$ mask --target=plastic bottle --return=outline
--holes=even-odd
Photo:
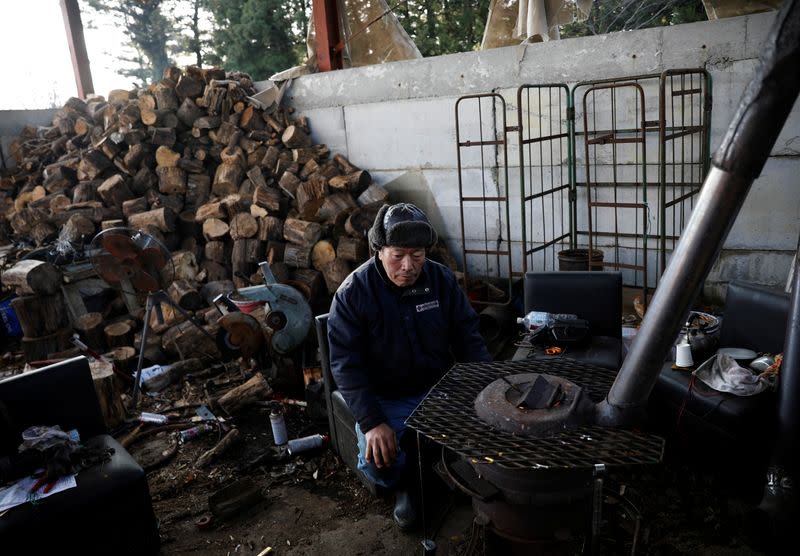
[[[168,423],[168,416],[159,414],[145,412],[141,412],[139,419],[142,423],[163,424]]]
[[[273,438],[276,446],[280,446],[286,444],[288,439],[288,435],[285,421],[283,413],[276,408],[273,408],[270,414],[270,420]]]
[[[292,455],[317,448],[322,447],[327,440],[327,436],[319,434],[316,434],[300,438],[294,439],[288,441],[288,451],[290,455]]]
[[[577,315],[571,314],[555,314],[546,312],[532,311],[527,314],[524,318],[517,318],[517,323],[522,324],[527,331],[535,331],[543,327],[551,327],[558,320],[570,320],[577,319]]]

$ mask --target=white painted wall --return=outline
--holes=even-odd
[[[460,223],[454,109],[458,96],[497,91],[507,100],[509,114],[516,110],[516,89],[520,84],[564,82],[570,85],[585,80],[661,72],[665,69],[705,67],[713,80],[712,151],[718,146],[757,63],[759,51],[774,18],[774,12],[693,24],[452,55],[305,76],[294,81],[285,98],[310,119],[314,139],[349,157],[356,164],[370,170],[376,182],[388,187],[396,200],[409,200],[424,205],[454,254],[460,253]],[[800,226],[800,107],[797,103],[726,242],[724,249],[706,284],[706,293],[718,297],[732,278],[773,286],[784,286]],[[474,160],[465,160],[464,181],[474,184],[494,176],[482,176]],[[517,191],[516,155],[510,148],[510,193]],[[482,234],[482,230],[471,230],[467,216],[467,238]],[[519,224],[512,218],[512,240]],[[655,166],[647,172],[656,181]],[[657,159],[648,151],[649,161]]]

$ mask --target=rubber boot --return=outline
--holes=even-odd
[[[401,488],[396,491],[396,499],[393,514],[393,518],[395,523],[401,530],[406,531],[410,530],[414,525],[417,519],[417,515],[410,491],[406,488]]]

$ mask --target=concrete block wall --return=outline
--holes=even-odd
[[[510,126],[516,123],[516,88],[523,84],[566,83],[631,75],[659,73],[665,69],[706,67],[713,81],[713,106],[711,126],[711,151],[719,144],[751,76],[775,15],[770,12],[750,16],[476,52],[464,53],[305,76],[295,80],[285,96],[290,104],[309,117],[315,141],[327,143],[333,152],[342,152],[358,165],[370,170],[376,182],[388,188],[395,199],[420,203],[428,212],[455,255],[460,255],[461,233],[456,150],[455,103],[460,95],[497,91],[505,99]],[[732,277],[770,286],[784,286],[800,229],[800,110],[797,103],[762,173],[732,229],[719,260],[706,282],[706,295],[720,297]],[[509,184],[503,183],[503,172],[481,172],[479,162],[464,158],[462,179],[467,188],[489,183],[495,190],[506,191],[512,196],[512,247],[518,252],[519,221],[513,216],[519,204],[518,159],[513,147],[509,149]],[[471,227],[476,215],[468,209],[465,221],[468,240],[483,236],[483,226]],[[492,215],[490,235],[506,225],[503,214]],[[649,181],[657,180],[657,165],[648,166]],[[648,161],[658,161],[649,146]],[[656,188],[647,188],[652,199]]]

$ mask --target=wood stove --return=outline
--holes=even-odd
[[[599,470],[620,469],[660,463],[663,457],[664,439],[632,430],[594,425],[595,405],[603,400],[615,377],[616,372],[560,357],[553,360],[532,360],[461,364],[454,366],[431,391],[407,421],[408,426],[444,447],[442,467],[454,484],[471,496],[476,519],[495,533],[516,543],[543,544],[586,538],[591,529],[593,504],[596,500],[595,478]]]

